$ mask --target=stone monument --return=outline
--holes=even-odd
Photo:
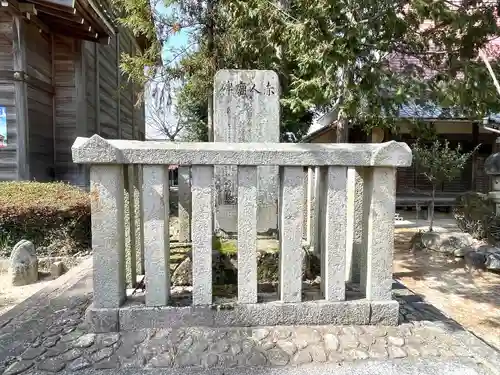
[[[275,72],[267,70],[221,70],[216,73],[214,84],[214,142],[242,143],[247,142],[279,143],[280,135],[280,88],[278,76]],[[215,200],[216,218],[219,228],[228,233],[235,233],[237,229],[237,168],[230,166],[216,166],[215,171],[216,195]],[[279,180],[278,167],[270,166],[258,167],[257,221],[257,231],[261,233],[277,229],[277,206],[279,190]]]

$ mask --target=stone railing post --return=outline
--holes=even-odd
[[[392,265],[394,241],[394,225],[396,181],[396,169],[388,167],[365,167],[363,175],[363,226],[362,241],[363,253],[361,267],[361,286],[365,291],[367,300],[385,301],[391,300],[392,280]]]
[[[114,165],[92,165],[90,169],[91,212],[93,259],[93,285],[94,289],[93,300],[94,308],[119,308],[125,299],[125,289],[126,285],[125,274],[125,229],[124,220],[125,216],[124,203],[124,173],[122,164]]]

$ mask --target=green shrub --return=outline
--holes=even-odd
[[[488,229],[492,220],[495,216],[495,207],[493,203],[486,194],[484,194],[477,192],[467,192],[456,197],[455,205],[453,209],[453,215],[459,228],[464,232],[471,234],[476,239],[488,239]]]
[[[15,182],[0,182],[0,250],[5,255],[9,255],[12,247],[22,239],[32,241],[37,249],[42,253],[72,254],[91,246],[90,195],[79,188],[63,183]]]

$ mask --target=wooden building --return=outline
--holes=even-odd
[[[96,3],[92,0],[32,0],[24,2],[13,0],[1,0],[0,19],[0,114],[6,113],[6,137],[0,150],[0,181],[11,180],[64,181],[87,187],[89,179],[87,168],[72,163],[71,147],[76,137],[99,134],[106,138],[145,139],[144,108],[135,105],[141,88],[135,86],[123,77],[119,70],[119,60],[122,52],[137,53],[143,47],[130,31],[116,26],[108,3]]]
[[[458,194],[468,191],[489,192],[491,184],[489,176],[484,172],[484,161],[492,153],[497,135],[485,130],[481,124],[472,120],[450,119],[435,117],[431,114],[423,117],[420,113],[420,118],[434,126],[439,138],[448,140],[453,148],[459,143],[465,151],[470,151],[480,144],[479,149],[469,161],[458,177],[451,181],[443,183],[438,189],[436,196],[436,207],[450,208]],[[397,205],[401,207],[411,207],[418,203],[425,206],[429,199],[432,189],[431,185],[416,165],[408,168],[398,168],[397,175],[397,193],[396,197]],[[326,120],[319,129],[303,138],[301,142],[316,143],[336,143],[336,122],[325,116]],[[407,117],[403,113],[398,126],[399,130],[396,135],[386,130],[382,141],[395,140],[405,142],[411,145],[416,139],[408,122],[403,120]],[[348,142],[353,143],[372,142],[369,136],[359,127],[350,127],[347,132]]]

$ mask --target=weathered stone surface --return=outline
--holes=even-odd
[[[101,334],[97,336],[96,344],[100,347],[102,348],[104,347],[108,347],[114,344],[119,340],[120,336],[118,333],[111,333],[107,334]]]
[[[43,354],[46,350],[46,348],[39,346],[40,347],[33,348],[29,348],[22,354],[21,358],[25,360],[30,360],[34,359]]]
[[[110,357],[113,353],[114,349],[110,347],[106,347],[106,348],[101,349],[94,353],[92,357],[93,361],[98,362],[106,358]]]
[[[63,274],[65,269],[64,266],[63,262],[59,261],[52,263],[50,267],[50,273],[51,277],[56,278],[62,275]]]
[[[291,356],[297,352],[297,348],[296,346],[293,342],[289,341],[282,340],[277,342],[277,346],[287,354],[287,355]]]
[[[404,345],[405,341],[403,338],[394,336],[388,336],[388,340],[389,344],[400,347]]]
[[[261,366],[265,365],[267,361],[265,356],[262,353],[258,352],[254,352],[248,357],[247,362],[247,364],[251,366]]]
[[[305,349],[307,350],[302,350],[297,353],[293,358],[293,363],[297,365],[305,364],[310,363],[313,361],[312,356],[309,351],[309,350]]]
[[[272,349],[267,352],[267,356],[270,363],[275,366],[285,366],[289,361],[289,357],[283,350],[279,349]]]
[[[280,111],[279,98],[279,82],[277,74],[273,71],[257,70],[219,70],[216,75],[214,81],[214,142],[263,142],[278,143],[280,135],[279,116]],[[277,227],[278,176],[276,166],[266,166],[258,168],[257,205],[257,231],[261,233]],[[236,197],[237,178],[235,169],[230,167],[216,167],[215,175],[217,192],[217,202],[221,207],[217,211],[217,221],[220,228],[227,232],[236,232],[236,215],[234,197]]]
[[[381,345],[374,345],[369,349],[368,353],[371,358],[376,359],[383,359],[388,358],[388,353],[386,347]]]
[[[73,346],[77,348],[85,348],[89,347],[94,344],[96,336],[96,334],[90,333],[89,333],[79,337],[75,342],[74,340]]]
[[[401,347],[396,347],[390,346],[388,349],[389,354],[390,358],[404,358],[408,355],[407,354]]]
[[[14,363],[7,368],[3,374],[4,375],[16,375],[20,374],[33,366],[33,362],[31,361],[20,361]]]
[[[62,360],[53,358],[48,358],[39,363],[37,366],[39,370],[55,373],[60,371],[65,367],[65,363]]]
[[[252,332],[252,336],[255,340],[259,341],[264,339],[269,336],[270,332],[266,329],[258,328],[259,329],[254,329]]]
[[[323,346],[321,345],[311,345],[309,349],[314,362],[318,362],[322,363],[327,361],[327,355]]]
[[[79,357],[74,360],[68,365],[68,369],[71,371],[77,371],[91,366],[92,364],[87,358],[83,357]]]
[[[33,243],[26,240],[22,240],[16,244],[13,249],[10,257],[9,274],[12,286],[21,286],[35,283],[38,279],[38,261]]]
[[[332,352],[330,351],[335,351],[339,348],[340,344],[338,339],[335,335],[331,334],[327,334],[324,336],[325,348],[326,350]]]
[[[219,357],[215,354],[211,353],[208,353],[203,357],[202,362],[203,366],[209,368],[214,367],[218,362],[219,361]]]
[[[487,269],[492,270],[500,270],[500,249],[496,248],[496,252],[490,252],[487,256],[487,260],[485,264]]]
[[[149,364],[153,367],[171,367],[173,363],[174,355],[170,352],[166,352],[152,358]]]

